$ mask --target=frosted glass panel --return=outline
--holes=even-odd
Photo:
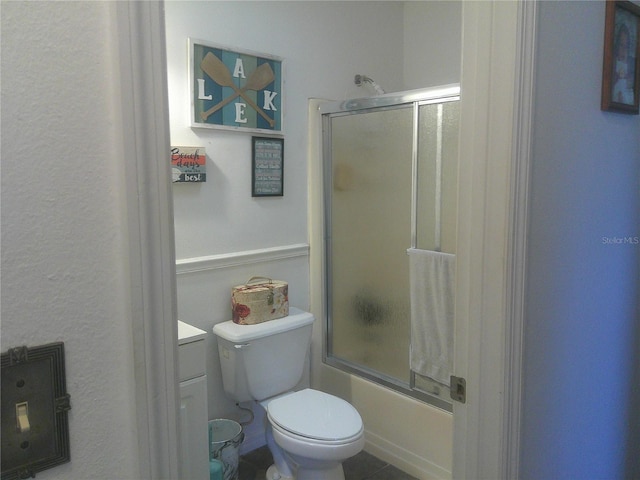
[[[412,108],[404,107],[396,109],[334,117],[331,121],[332,176],[331,209],[331,234],[330,263],[332,271],[330,287],[332,324],[330,343],[333,356],[355,363],[405,383],[409,382],[408,354],[410,329],[409,286],[408,260],[406,250],[411,243],[412,121]]]
[[[418,153],[417,233],[416,247],[421,249],[455,253],[456,237],[458,156],[459,101],[425,105],[419,106]]]

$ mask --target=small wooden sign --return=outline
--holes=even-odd
[[[170,155],[172,172],[172,180],[174,183],[193,182],[206,182],[206,156],[204,147],[194,147],[172,146]]]

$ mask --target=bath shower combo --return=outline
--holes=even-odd
[[[456,243],[459,85],[449,85],[387,95],[369,76],[355,75],[355,84],[372,86],[376,95],[321,105],[323,139],[326,317],[325,324],[324,361],[330,365],[451,411],[448,374],[452,352],[455,248]]]

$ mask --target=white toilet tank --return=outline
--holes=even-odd
[[[229,321],[216,324],[212,329],[217,338],[225,394],[239,402],[253,400],[259,401],[288,391],[297,385],[303,374],[311,341],[313,314],[291,307],[289,316],[253,325],[239,325]]]

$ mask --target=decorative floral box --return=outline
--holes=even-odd
[[[265,277],[253,277],[245,284],[237,286],[232,288],[232,318],[235,323],[243,325],[252,325],[287,316],[289,312],[288,289],[288,283],[283,281],[275,280]]]

